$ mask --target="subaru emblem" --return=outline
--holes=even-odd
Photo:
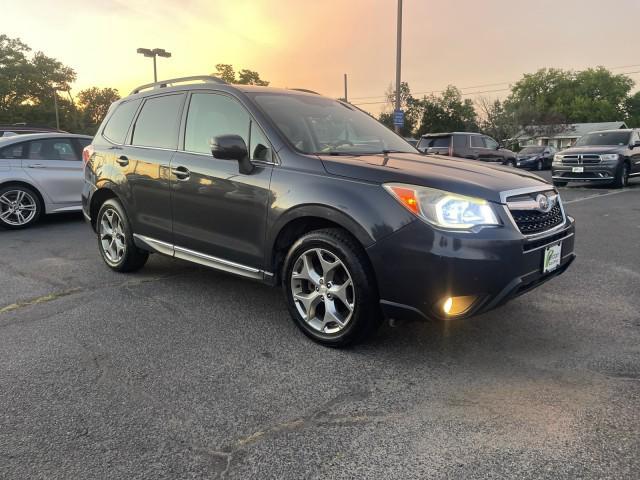
[[[553,205],[549,198],[545,195],[544,194],[540,194],[536,197],[536,201],[538,205],[538,210],[543,213],[546,213],[550,211]]]

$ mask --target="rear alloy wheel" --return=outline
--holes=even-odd
[[[381,318],[375,281],[366,257],[360,246],[345,232],[339,229],[327,229],[311,232],[300,239],[292,246],[285,261],[283,285],[289,310],[298,327],[308,336],[317,342],[327,346],[341,347],[362,339],[375,330],[379,324]]]
[[[615,188],[623,188],[627,186],[629,178],[629,166],[625,161],[619,168],[614,181],[613,184]]]
[[[41,203],[37,194],[29,188],[24,186],[9,186],[0,189],[0,225],[9,229],[14,229],[27,228],[37,221],[42,211]]]
[[[148,259],[148,252],[140,249],[135,245],[127,217],[120,203],[115,199],[109,199],[101,207],[97,217],[96,228],[98,235],[99,250],[104,261],[111,269],[121,272],[131,272],[142,268]]]

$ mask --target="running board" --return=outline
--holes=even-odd
[[[273,276],[271,273],[258,269],[240,264],[174,245],[141,235],[133,234],[134,240],[137,246],[169,256],[185,260],[208,267],[242,276],[260,280],[264,280]]]

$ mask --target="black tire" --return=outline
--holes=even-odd
[[[101,206],[96,221],[96,230],[98,234],[98,247],[102,258],[109,268],[115,271],[122,272],[133,272],[138,270],[144,266],[149,256],[148,252],[137,247],[134,242],[129,220],[123,208],[117,199],[107,199]],[[103,235],[103,222],[109,223],[109,217],[113,223],[117,215],[119,228],[112,228],[112,231],[117,230],[118,233],[109,235]],[[116,250],[119,250],[118,246],[123,248],[123,252],[117,251],[117,255],[114,256],[106,251],[105,243],[117,242]]]
[[[614,180],[613,184],[614,188],[623,188],[627,186],[629,178],[629,167],[627,163],[623,162],[621,166],[619,167]]]
[[[37,222],[43,212],[44,208],[41,198],[35,190],[29,187],[22,185],[8,185],[0,188],[0,226],[6,229],[22,229],[30,227]],[[20,205],[13,203],[17,200],[20,200]],[[16,206],[23,207],[16,210]],[[25,220],[23,224],[21,218]]]
[[[517,167],[517,163],[515,159],[509,159],[507,162],[507,166],[509,166],[515,168]]]
[[[362,247],[346,231],[336,228],[328,228],[307,233],[292,245],[283,264],[282,280],[285,297],[289,311],[296,325],[311,339],[325,346],[332,347],[343,347],[365,339],[376,331],[382,320],[375,278],[373,271]],[[333,256],[341,262],[352,283],[352,310],[349,318],[338,332],[326,333],[315,328],[305,320],[299,310],[301,303],[294,300],[294,287],[296,280],[292,278],[295,266],[300,265],[301,257],[305,255],[312,255],[316,249]],[[317,308],[322,312],[326,301],[336,302],[336,298],[329,301],[326,296],[314,309],[314,316]],[[328,282],[325,287],[332,285]],[[322,296],[322,292],[316,295]]]
[[[553,185],[559,187],[564,187],[566,186],[568,182],[564,181],[561,181],[553,180]]]

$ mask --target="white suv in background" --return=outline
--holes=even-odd
[[[91,136],[63,133],[36,133],[0,138],[0,226],[11,229],[28,227],[37,221],[40,215],[81,210],[81,193],[83,182],[83,172],[82,151],[92,140]]]

